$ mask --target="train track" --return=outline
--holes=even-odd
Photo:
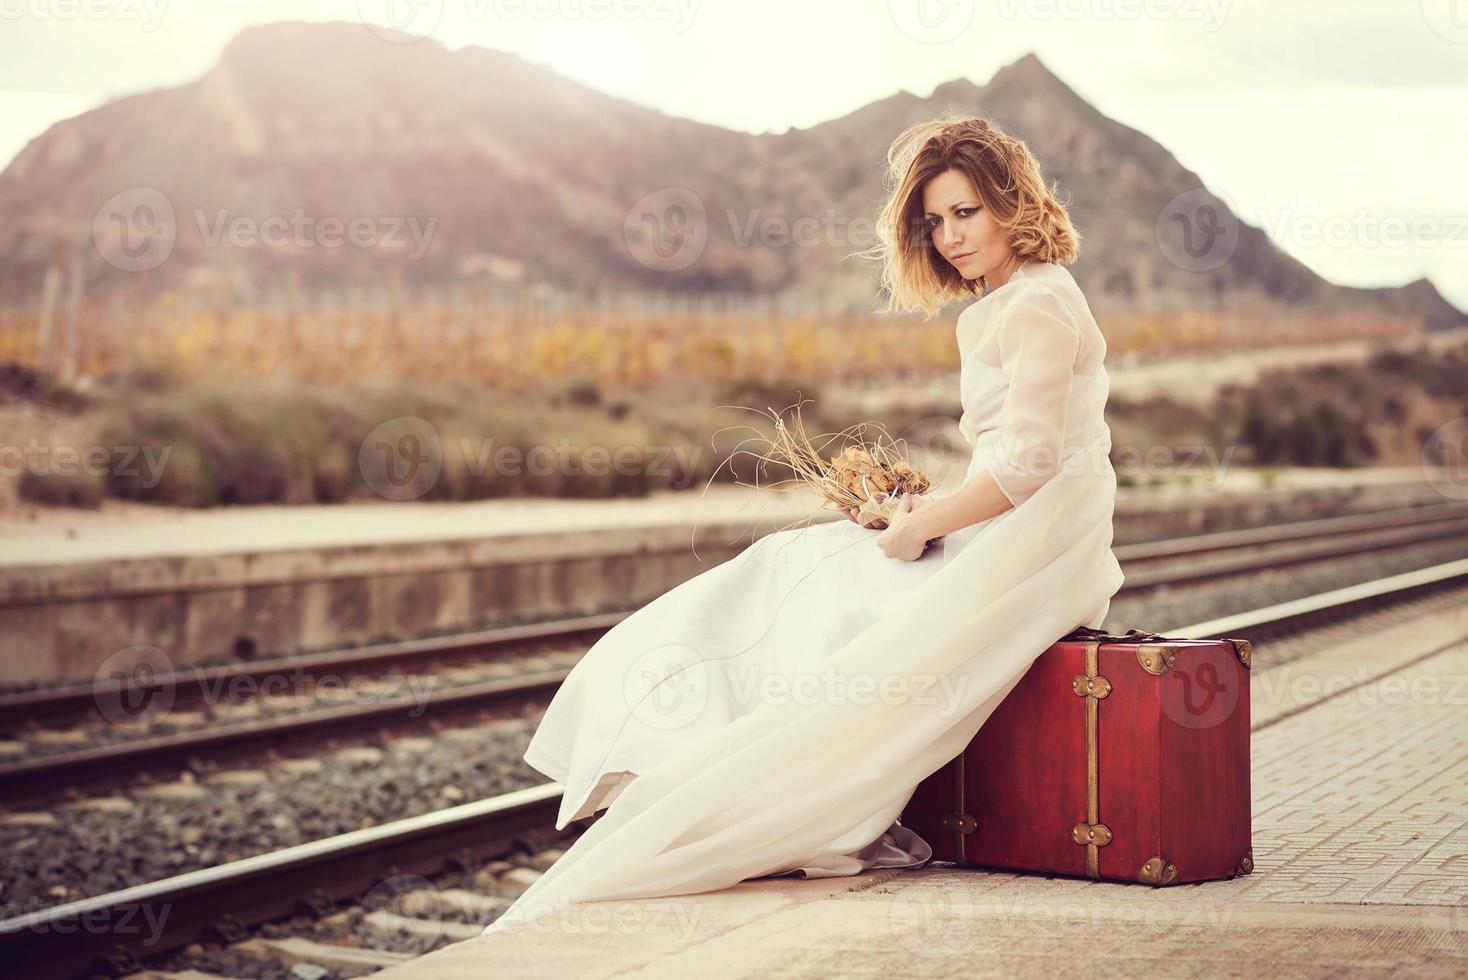
[[[23,975],[73,975],[90,970],[118,976],[136,967],[141,938],[110,928],[86,928],[86,922],[114,924],[144,908],[172,910],[146,952],[157,955],[201,939],[229,940],[250,927],[299,912],[324,914],[333,903],[365,895],[386,874],[457,875],[476,861],[512,852],[520,835],[553,824],[562,788],[553,783],[530,787],[502,796],[139,886],[0,921],[0,960]],[[1330,624],[1335,627],[1434,593],[1468,590],[1468,558],[1226,617],[1163,630],[1167,634],[1197,638],[1240,638],[1256,645]],[[1298,710],[1341,693],[1322,690],[1315,700],[1307,699]],[[460,925],[460,934],[476,932],[480,925]],[[1276,717],[1255,722],[1256,729],[1278,722]]]
[[[14,976],[74,976],[89,973],[117,976],[139,969],[138,952],[157,954],[199,941],[230,942],[243,938],[250,926],[298,914],[325,914],[340,901],[368,894],[389,868],[392,874],[439,874],[512,853],[522,835],[554,824],[561,794],[558,784],[545,784],[509,794],[175,876],[22,917],[0,921],[0,957]],[[151,908],[164,929],[153,942],[116,938],[130,935],[129,924],[147,920]],[[106,923],[109,929],[88,928],[88,923]]]
[[[1438,542],[1454,536],[1468,539],[1468,507],[1452,504],[1434,507],[1323,519],[1270,527],[1119,546],[1112,549],[1127,573],[1123,593],[1132,596],[1214,580],[1227,576],[1241,576],[1316,562],[1344,559]]]
[[[118,698],[128,693],[150,695],[168,691],[178,705],[200,700],[244,682],[260,682],[272,676],[289,675],[315,677],[407,667],[416,669],[429,662],[455,663],[499,657],[515,649],[553,641],[573,642],[598,636],[629,614],[621,611],[555,621],[504,627],[449,636],[410,640],[217,667],[177,670],[139,678],[69,685],[0,696],[0,731],[91,712],[99,699]]]
[[[93,794],[179,772],[206,758],[210,764],[226,764],[255,756],[263,750],[285,757],[315,754],[325,741],[359,738],[397,729],[421,730],[427,726],[449,724],[496,710],[512,715],[522,715],[539,699],[548,699],[570,671],[556,670],[455,687],[412,701],[396,700],[297,713],[279,718],[125,742],[74,752],[44,756],[0,767],[0,796],[12,807],[78,794]]]
[[[500,656],[517,647],[558,640],[593,639],[630,614],[625,610],[555,621],[504,627],[449,636],[411,640],[217,667],[171,671],[144,678],[61,686],[0,696],[0,731],[91,711],[99,698],[167,690],[180,701],[200,700],[239,681],[259,681],[269,676],[297,673],[307,676],[418,666],[426,662],[456,663]],[[1237,564],[1238,574],[1293,561],[1297,554],[1308,560],[1316,553],[1303,551],[1259,557],[1258,548],[1325,541],[1340,546],[1339,536],[1397,532],[1409,543],[1433,540],[1468,527],[1468,504],[1449,502],[1437,505],[1407,508],[1115,546],[1113,550],[1120,563],[1138,571],[1176,560],[1198,561],[1216,557],[1238,559],[1241,550],[1254,560]],[[1172,581],[1187,581],[1190,576],[1180,573]]]
[[[490,713],[517,714],[548,698],[565,678],[579,653],[572,653],[564,667],[512,671],[509,676],[467,683],[435,683],[430,693],[410,698],[370,698],[364,703],[293,711],[262,720],[201,725],[197,730],[136,737],[68,751],[43,752],[0,765],[0,796],[12,807],[100,792],[135,783],[167,778],[198,763],[225,764],[265,752],[288,756],[314,753],[325,741],[453,723]],[[74,686],[0,697],[0,730],[32,728],[61,717],[95,715],[99,705],[164,696],[174,712],[244,684],[258,687],[271,677],[353,677],[402,667],[425,675],[473,662],[544,661],[536,655],[549,643],[582,651],[629,613],[613,613],[215,668],[178,671],[107,683]],[[1468,505],[1444,504],[1120,546],[1114,549],[1127,575],[1117,599],[1317,561],[1329,561],[1468,535]]]

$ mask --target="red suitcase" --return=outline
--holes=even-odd
[[[1082,626],[1042,653],[961,754],[925,779],[918,787],[899,820],[934,846],[934,859],[968,865],[1162,885],[1233,877],[1252,872],[1249,737],[1249,668],[1251,645],[1247,640],[1188,640],[1131,630],[1123,637]]]

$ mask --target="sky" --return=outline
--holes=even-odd
[[[1331,281],[1358,286],[1400,285],[1426,275],[1454,304],[1468,312],[1468,186],[1461,177],[1468,146],[1468,0],[295,0],[0,0],[0,166],[52,124],[119,96],[189,82],[211,68],[231,36],[249,24],[286,20],[341,20],[403,28],[395,43],[474,44],[511,51],[605,92],[682,117],[755,133],[814,125],[905,89],[921,96],[956,76],[983,84],[1001,67],[1031,51],[1099,111],[1158,140],[1250,224],[1263,228],[1280,247]]]

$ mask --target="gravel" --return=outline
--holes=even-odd
[[[0,816],[0,913],[7,917],[165,877],[545,783],[545,779],[521,760],[538,719],[512,719],[372,745],[364,744],[313,759],[284,760],[254,770],[231,770],[116,796],[77,801],[45,811]]]

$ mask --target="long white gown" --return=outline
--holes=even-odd
[[[1014,508],[948,535],[915,562],[888,558],[875,543],[879,533],[844,519],[765,535],[735,557],[667,591],[611,628],[577,664],[554,696],[525,754],[526,762],[566,787],[556,827],[611,806],[484,934],[495,933],[586,902],[697,893],[769,875],[848,876],[873,867],[917,867],[932,858],[928,843],[895,821],[920,781],[958,754],[1040,653],[1077,625],[1100,626],[1123,577],[1111,548],[1116,479],[1108,458],[1106,345],[1082,293],[1064,265],[1033,262],[963,310],[957,321],[963,437],[973,451],[965,478],[988,468]]]

